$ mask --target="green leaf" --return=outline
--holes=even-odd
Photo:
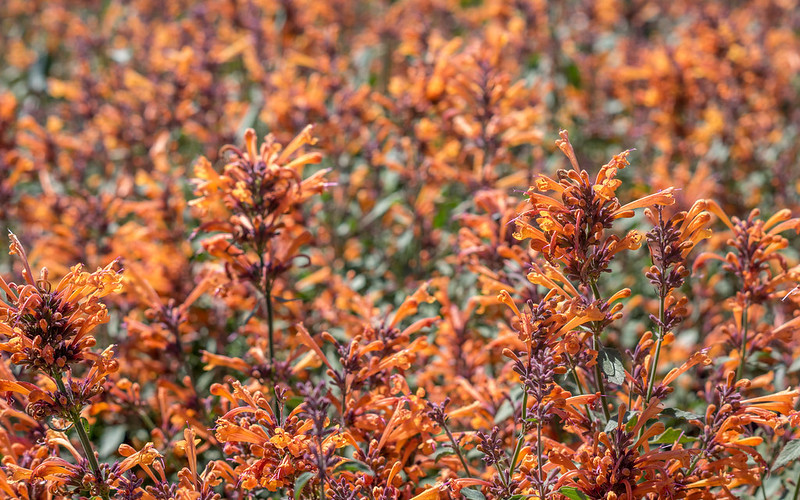
[[[345,470],[353,472],[360,472],[370,476],[374,476],[373,472],[367,464],[363,462],[353,458],[345,458],[340,464],[335,467],[335,471],[341,470]]]
[[[431,456],[434,460],[435,463],[444,456],[453,455],[454,453],[453,449],[448,447],[441,447],[435,450]]]
[[[115,425],[106,428],[103,430],[102,439],[98,447],[98,452],[101,457],[109,457],[117,451],[119,445],[123,443],[126,433],[126,425]]]
[[[461,489],[461,494],[466,498],[470,500],[485,500],[485,496],[483,495],[481,491],[473,489],[467,488]]]
[[[698,439],[694,437],[683,435],[683,431],[670,427],[656,439],[650,443],[654,444],[673,444],[679,439],[680,444],[685,444],[698,441]]]
[[[495,414],[494,421],[495,424],[499,424],[509,418],[513,415],[513,407],[508,401],[504,401],[500,406]]]
[[[494,421],[495,424],[499,424],[514,416],[514,408],[508,400],[504,400],[495,414]],[[514,386],[510,392],[510,398],[514,401],[520,401],[523,396],[523,392],[521,386]]]
[[[89,422],[86,418],[82,417],[81,418],[81,423],[84,429],[84,430],[87,434],[91,434],[91,431]]]
[[[623,417],[623,423],[628,431],[635,425],[638,420],[638,414],[631,411],[628,411]],[[608,433],[613,431],[617,429],[618,425],[618,417],[614,416],[609,420],[604,429],[604,432]]]
[[[371,224],[388,212],[388,211],[393,204],[400,202],[403,199],[399,193],[395,193],[383,198],[377,202],[369,213],[365,215],[361,222],[361,228],[365,227]]]
[[[638,422],[639,414],[634,414],[629,418],[625,424],[625,429],[627,432],[631,432]]]
[[[305,472],[296,478],[294,485],[294,498],[295,500],[299,499],[305,486],[314,475],[312,472]]]
[[[588,500],[588,497],[582,492],[574,487],[562,487],[558,492],[572,500]]]
[[[772,471],[789,464],[800,458],[800,439],[797,439],[790,442],[783,448],[772,467]]]
[[[621,355],[616,349],[606,348],[602,348],[599,355],[602,370],[605,374],[609,381],[615,384],[620,385],[625,382],[625,371]]]
[[[572,62],[564,68],[564,72],[568,83],[572,86],[576,88],[581,88],[581,76],[580,71],[577,65],[573,62]]]
[[[666,408],[661,411],[662,414],[676,418],[686,420],[697,420],[704,421],[704,415],[692,412],[686,411],[681,410],[673,408]]]

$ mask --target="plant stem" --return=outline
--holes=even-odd
[[[799,497],[800,499],[800,477],[798,477],[796,483],[795,490],[793,496],[793,500],[798,500]]]
[[[345,380],[345,384],[341,391],[341,423],[342,429],[346,429],[346,404],[347,388],[347,384]],[[345,373],[345,377],[347,376]]]
[[[744,367],[746,356],[747,333],[748,329],[748,314],[749,304],[747,299],[745,298],[742,315],[742,337],[740,349],[740,360],[736,374],[736,380],[740,380],[744,373]]]
[[[607,423],[611,418],[607,404],[607,400],[604,381],[599,361],[595,363],[595,375],[597,388],[600,393],[603,412]],[[595,327],[593,332],[593,349],[597,352],[599,358],[600,350],[600,341],[599,337],[600,333],[600,328],[598,322],[595,322]],[[595,300],[601,300],[600,294],[595,281],[590,281],[591,288]]]
[[[273,383],[275,382],[277,373],[275,364],[274,341],[274,318],[272,298],[272,283],[270,283],[265,285],[264,294],[267,312],[268,334],[268,338],[270,362],[273,377]],[[279,418],[280,409],[279,407],[280,403],[276,391],[275,395],[274,406],[274,411],[276,418]]]
[[[521,425],[520,432],[511,462],[508,474],[509,484],[517,464],[518,457],[524,443],[527,414],[527,405],[528,395],[527,390],[524,390],[523,395],[524,393],[521,411]]]
[[[599,360],[596,360],[595,365],[595,374],[597,389],[601,396],[601,403],[604,415],[607,423],[611,418],[609,409],[608,409],[604,382]],[[598,338],[599,334],[593,334],[593,347],[599,356],[599,343]]]
[[[537,457],[538,479],[540,491],[540,498],[545,498],[543,487],[543,473],[542,462],[543,458],[542,439],[542,428],[541,421],[537,421]]]
[[[663,326],[665,319],[665,296],[661,295],[659,303],[659,314],[658,337],[656,347],[656,351],[651,366],[645,401],[644,400],[643,405],[647,405],[651,397],[656,376],[662,343],[665,333]]]
[[[462,454],[460,447],[457,443],[448,427],[447,428],[446,423],[443,427],[450,441],[453,448],[461,462],[462,465],[468,477],[472,478],[473,477],[470,472],[467,464],[465,459]]]
[[[271,283],[265,287],[264,293],[267,311],[268,329],[268,336],[269,348],[270,362],[274,371],[275,358],[274,353],[274,331],[273,308],[271,291],[272,289]]]
[[[53,377],[56,382],[59,391],[67,396],[71,404],[70,417],[75,428],[84,451],[91,468],[94,474],[98,485],[100,485],[100,494],[104,500],[108,500],[108,493],[105,486],[99,465],[96,458],[89,438],[83,426],[81,419],[80,412],[72,407],[73,403],[72,392],[67,390],[59,374],[57,374]]]
[[[577,387],[581,395],[587,394],[583,386],[577,373],[576,368],[571,359],[570,355],[565,351],[566,358],[570,366],[570,370],[572,374]],[[591,424],[594,422],[591,411],[588,404],[585,404],[584,406],[586,410],[587,416]]]
[[[319,474],[318,474],[320,481],[320,500],[326,500],[325,483],[325,476],[326,478],[325,469],[325,463],[324,458],[322,455],[322,439],[318,437],[318,449],[320,454],[318,468],[319,466]]]

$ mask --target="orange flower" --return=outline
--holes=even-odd
[[[633,209],[656,205],[669,205],[675,202],[670,188],[621,206],[615,194],[621,183],[616,177],[618,171],[627,165],[628,151],[614,157],[612,161],[602,167],[593,184],[589,179],[588,173],[579,168],[575,154],[566,131],[561,131],[556,144],[571,162],[573,170],[558,170],[558,181],[541,175],[527,192],[531,208],[516,219],[517,231],[514,236],[519,240],[530,239],[532,249],[542,252],[550,262],[560,261],[565,267],[565,274],[584,283],[595,281],[608,266],[612,257],[623,249],[638,249],[642,238],[634,231],[621,241],[616,235],[605,236],[605,230],[612,227],[615,219],[633,216]],[[538,193],[554,191],[558,199]]]

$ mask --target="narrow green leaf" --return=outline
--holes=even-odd
[[[370,212],[364,216],[361,223],[361,227],[364,227],[372,223],[384,215],[389,210],[392,205],[401,201],[401,196],[398,192],[383,198],[381,200],[377,201]]]
[[[576,88],[580,88],[582,81],[580,71],[577,65],[573,62],[564,68],[564,73],[566,77],[568,83],[572,86]]]
[[[370,476],[374,476],[372,469],[365,463],[359,460],[352,458],[346,458],[338,464],[335,468],[335,470],[345,470],[353,472],[359,472]]]
[[[435,463],[444,456],[454,455],[452,448],[446,447],[441,447],[434,451],[434,452],[431,456],[434,460]]]
[[[294,499],[297,500],[299,499],[305,486],[314,475],[312,472],[305,472],[296,478],[294,485]]]
[[[562,487],[558,492],[572,500],[588,500],[588,497],[582,492],[574,487]]]
[[[680,437],[680,444],[685,444],[698,441],[698,439],[694,437],[683,435],[681,430],[670,427],[663,433],[657,438],[653,441],[651,441],[651,444],[674,444]]]

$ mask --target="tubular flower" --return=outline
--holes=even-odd
[[[622,206],[615,194],[621,183],[616,177],[618,171],[629,164],[627,160],[630,150],[616,156],[600,169],[594,182],[590,181],[588,173],[580,169],[566,130],[560,132],[561,138],[555,142],[569,160],[573,169],[562,169],[557,172],[557,181],[541,174],[527,193],[531,207],[516,220],[517,230],[514,236],[519,240],[530,239],[530,248],[542,252],[549,262],[560,262],[564,265],[566,275],[583,283],[597,280],[601,273],[606,271],[611,258],[622,249],[638,249],[643,238],[634,230],[622,239],[615,235],[606,236],[605,231],[611,227],[617,218],[632,217],[635,209],[656,205],[669,205],[674,202],[672,187]],[[553,197],[542,193],[553,192]]]
[[[562,454],[554,460],[561,468],[563,473],[558,482],[559,487],[573,485],[589,498],[597,499],[622,498],[631,500],[656,494],[656,498],[664,498],[666,494],[674,492],[680,485],[675,476],[666,472],[674,466],[689,466],[690,452],[676,445],[669,449],[649,449],[648,440],[664,432],[664,424],[658,422],[647,427],[646,423],[660,412],[659,401],[654,398],[635,420],[624,422],[625,404],[620,407],[616,425],[612,430],[598,433],[592,446],[577,450],[572,460]],[[577,468],[571,460],[579,462]],[[644,451],[639,450],[644,446]]]
[[[269,354],[267,363],[258,368],[259,373],[277,381],[284,374],[285,362],[278,362],[275,349],[276,342],[274,324],[273,295],[277,283],[278,290],[285,284],[277,282],[293,265],[302,247],[313,241],[312,235],[305,226],[303,204],[313,196],[320,193],[329,185],[325,179],[327,170],[320,170],[308,177],[303,177],[304,166],[321,162],[321,153],[300,153],[306,145],[314,145],[310,125],[283,148],[272,135],[267,136],[259,149],[255,130],[249,128],[245,133],[243,150],[231,145],[221,148],[221,154],[228,154],[228,160],[221,174],[215,171],[204,156],[195,165],[197,199],[191,201],[204,219],[195,232],[206,235],[201,242],[206,252],[223,263],[230,282],[226,285],[231,289],[243,285],[263,297],[264,310],[260,317],[266,318]],[[245,293],[245,300],[251,300],[252,294]]]
[[[34,281],[27,256],[17,237],[11,233],[11,254],[20,256],[24,266],[23,275],[26,285],[8,284],[0,277],[0,287],[5,292],[8,302],[0,301],[0,333],[8,339],[0,344],[0,349],[10,353],[12,363],[48,373],[61,372],[67,365],[85,359],[86,349],[95,345],[95,339],[90,335],[94,328],[108,321],[106,307],[99,300],[107,295],[120,291],[122,287],[120,272],[115,261],[93,273],[83,272],[81,265],[74,266],[55,288],[47,281],[48,269],[42,269],[39,279]]]
[[[723,267],[738,278],[742,286],[743,297],[737,299],[740,303],[759,304],[766,301],[777,292],[780,285],[790,283],[794,286],[799,271],[795,269],[788,269],[786,258],[779,252],[789,246],[788,240],[779,234],[791,229],[800,235],[800,218],[791,218],[791,211],[781,210],[766,221],[759,219],[760,211],[755,208],[744,221],[734,217],[729,221],[724,217],[733,234],[728,243],[735,250],[729,253],[723,258],[713,253],[705,253],[699,256],[695,263],[695,267],[699,267],[709,260],[719,260],[723,262]],[[774,263],[781,272],[777,273],[769,263]],[[717,205],[715,212],[724,215]]]
[[[155,449],[152,443],[146,443],[141,450],[137,451],[128,445],[120,445],[118,452],[126,458],[113,467],[114,474],[122,474],[134,467],[139,466],[145,468],[153,463],[156,459],[161,458],[161,454]]]
[[[265,488],[271,491],[293,485],[297,477],[304,472],[315,470],[315,463],[308,458],[308,452],[312,442],[311,430],[313,426],[311,420],[299,418],[304,409],[302,405],[293,410],[281,424],[278,423],[266,398],[259,392],[252,393],[236,382],[232,394],[219,385],[214,391],[234,401],[239,400],[245,401],[245,405],[234,408],[218,419],[215,432],[217,438],[224,446],[226,453],[235,454],[237,466],[235,471],[244,489]],[[341,446],[345,444],[332,435],[327,438],[323,446]]]
[[[230,152],[230,161],[225,165],[221,174],[216,172],[204,156],[195,164],[195,180],[197,199],[190,202],[208,220],[200,225],[197,231],[206,233],[217,232],[203,240],[203,245],[209,253],[222,259],[236,277],[257,281],[264,279],[272,280],[286,270],[302,245],[309,240],[309,234],[291,222],[290,213],[311,197],[322,192],[328,185],[325,180],[326,171],[322,170],[303,180],[303,166],[321,162],[320,153],[294,154],[314,141],[310,124],[283,149],[270,134],[258,149],[255,131],[250,128],[245,132],[245,151],[230,145],[224,147],[221,153]],[[262,257],[266,251],[269,258],[264,263]]]
[[[693,475],[688,476],[686,487],[689,491],[716,486],[731,488],[739,485],[758,484],[761,480],[759,475],[768,464],[755,447],[763,441],[763,437],[753,435],[754,425],[765,427],[775,432],[782,433],[798,399],[798,390],[794,389],[755,398],[743,399],[740,393],[740,388],[748,385],[749,381],[740,381],[734,384],[734,372],[730,371],[725,382],[715,386],[715,402],[709,405],[706,411],[704,424],[698,421],[692,421],[696,425],[701,425],[703,429],[699,438],[698,454],[695,459],[696,465]],[[751,466],[754,460],[756,467]]]

